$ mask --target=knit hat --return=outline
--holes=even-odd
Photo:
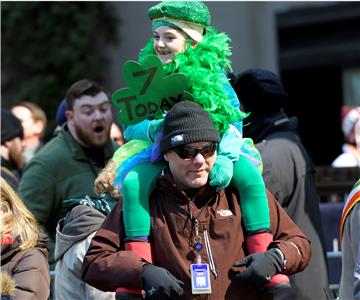
[[[2,145],[6,142],[11,140],[17,137],[23,138],[23,129],[21,123],[10,111],[5,109],[1,109],[1,145]]]
[[[201,142],[220,142],[220,135],[214,126],[211,116],[198,104],[187,100],[176,103],[168,112],[164,120],[163,137],[160,143],[160,152],[163,154],[176,147],[192,143]]]
[[[245,112],[251,112],[251,115],[261,115],[278,112],[287,105],[288,100],[288,96],[278,76],[272,72],[264,69],[248,69],[237,76],[234,85],[234,89]]]
[[[168,25],[168,23],[171,23],[185,32],[189,37],[198,42],[201,41],[205,28],[210,25],[211,18],[210,13],[206,5],[201,1],[164,1],[152,7],[148,10],[148,14],[153,23],[153,30],[160,26]]]

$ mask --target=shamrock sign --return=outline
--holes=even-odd
[[[169,109],[176,103],[183,100],[192,100],[192,95],[185,91],[188,85],[187,77],[184,74],[178,73],[165,76],[162,63],[156,55],[148,55],[142,64],[135,61],[127,61],[123,67],[123,75],[128,87],[117,90],[112,96],[112,101],[113,105],[119,108],[119,120],[121,124],[132,125],[140,122],[150,117],[155,118],[161,118],[163,112]]]

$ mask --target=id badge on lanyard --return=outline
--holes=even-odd
[[[199,263],[201,264],[191,264],[190,268],[191,270],[191,278],[192,294],[207,294],[211,293],[211,287],[210,274],[209,265],[207,264],[203,264]]]
[[[196,259],[196,264],[191,264],[190,267],[191,278],[192,294],[211,294],[211,288],[210,271],[209,264],[203,263],[202,264],[200,251],[202,250],[201,238],[199,237],[197,229],[196,231],[197,235],[195,236],[194,241],[195,242],[194,247],[198,252]]]
[[[196,263],[190,265],[191,281],[192,290],[192,294],[209,294],[212,292],[211,287],[211,281],[210,274],[211,270],[209,264],[205,263],[202,263],[201,258],[201,251],[203,248],[202,239],[199,233],[199,222],[197,218],[193,218],[190,212],[190,216],[194,223],[195,234],[194,241],[193,249],[197,252],[196,259]],[[207,251],[209,245],[207,232],[208,231],[204,230],[205,242]],[[210,255],[208,254],[210,263],[213,263],[211,251],[210,249]],[[192,204],[190,201],[189,209],[191,213]],[[215,278],[217,275],[214,267]]]

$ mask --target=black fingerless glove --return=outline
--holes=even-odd
[[[272,248],[265,252],[261,253],[255,253],[248,256],[234,263],[235,267],[245,266],[248,268],[244,271],[236,273],[235,278],[237,280],[248,282],[250,284],[255,287],[262,287],[266,281],[270,280],[272,276],[282,271],[283,263],[283,258],[278,249]]]
[[[169,272],[165,269],[151,264],[146,264],[143,268],[141,272],[141,279],[145,293],[145,299],[171,299],[175,296],[179,296],[183,294],[183,288],[184,283],[176,278]]]

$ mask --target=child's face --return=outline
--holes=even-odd
[[[154,49],[157,55],[163,64],[169,63],[174,59],[177,54],[185,51],[186,47],[186,40],[187,36],[183,31],[179,30],[166,26],[158,26],[153,32],[154,45]]]

